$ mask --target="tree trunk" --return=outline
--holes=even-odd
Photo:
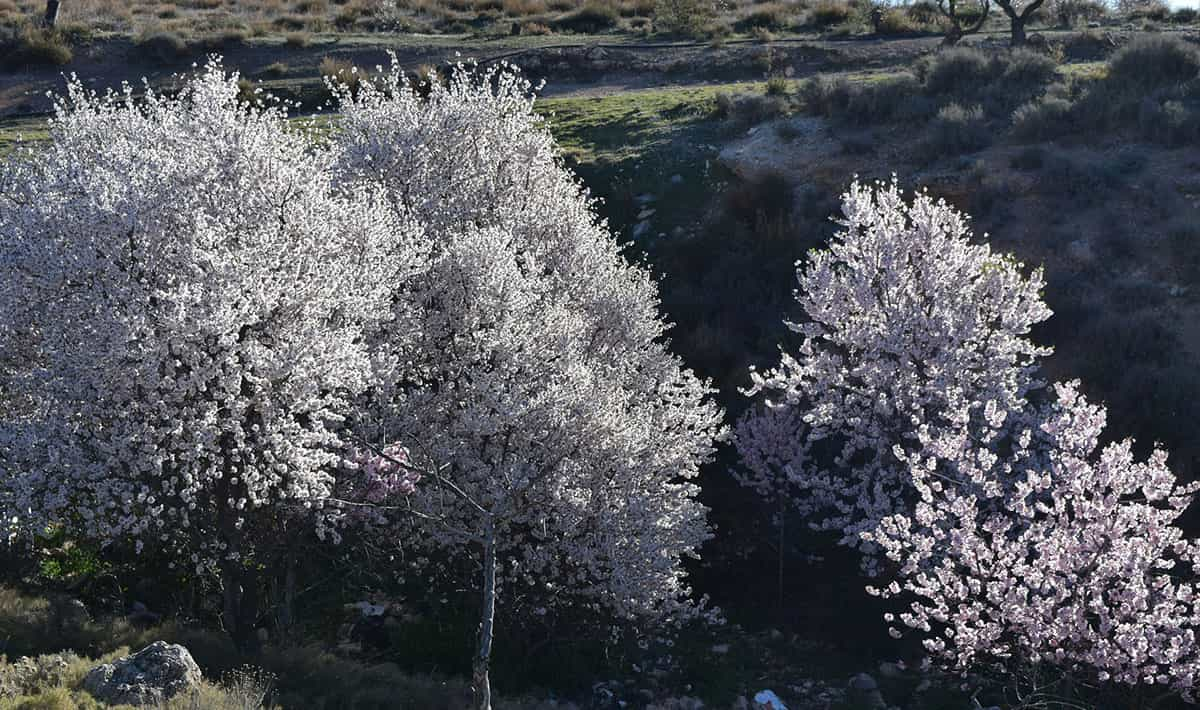
[[[785,508],[783,496],[780,497],[779,522],[778,559],[778,570],[777,589],[778,597],[777,601],[781,624],[784,620],[785,614],[784,597],[785,542],[786,538],[785,533]]]
[[[51,28],[55,27],[59,10],[60,0],[47,0],[43,22],[44,26]]]
[[[1016,47],[1023,46],[1026,42],[1025,21],[1025,17],[1013,17],[1011,20],[1011,46]]]
[[[285,639],[290,639],[295,618],[294,611],[294,603],[296,584],[296,560],[294,551],[289,550],[284,577],[282,605],[280,613],[281,637]]]
[[[258,617],[258,603],[257,574],[244,568],[240,561],[224,560],[220,564],[223,600],[222,623],[239,651],[249,655],[257,655],[259,647],[255,625]]]
[[[483,585],[481,616],[476,653],[473,665],[472,687],[474,703],[474,710],[491,710],[491,693],[489,675],[490,658],[493,638],[496,578],[496,538],[493,521],[489,518],[485,524],[482,579]]]

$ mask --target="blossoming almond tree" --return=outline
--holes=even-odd
[[[490,707],[489,666],[497,599],[511,609],[533,593],[543,609],[574,603],[628,617],[687,613],[688,589],[681,564],[710,535],[693,480],[721,432],[720,415],[708,388],[666,351],[655,285],[645,270],[629,264],[570,172],[562,167],[554,141],[534,111],[530,86],[512,70],[458,67],[445,83],[435,78],[426,96],[407,83],[395,66],[380,79],[341,94],[343,121],[339,139],[345,180],[356,185],[382,185],[437,238],[433,266],[425,279],[396,295],[422,304],[420,326],[383,344],[382,350],[408,365],[381,403],[392,415],[383,422],[381,440],[418,441],[444,468],[413,495],[426,542],[449,569],[474,560],[482,609],[474,672],[477,708]]]
[[[3,166],[0,231],[0,343],[23,343],[34,366],[12,375],[10,387],[33,404],[0,422],[3,518],[30,532],[55,524],[104,543],[156,546],[200,569],[220,568],[225,626],[241,644],[253,642],[255,568],[272,564],[275,547],[307,530],[328,534],[342,511],[328,506],[346,448],[341,429],[354,399],[372,383],[373,369],[365,337],[392,316],[391,293],[424,268],[421,231],[370,185],[344,192],[333,180],[332,155],[287,126],[282,109],[257,110],[239,102],[237,80],[213,60],[171,97],[149,91],[135,102],[131,89],[98,97],[73,78],[52,122],[50,143]]]
[[[783,353],[779,367],[764,374],[753,372],[750,395],[765,395],[768,407],[793,411],[796,436],[806,438],[807,444],[788,443],[787,450],[825,449],[830,456],[805,456],[808,466],[791,467],[772,437],[755,436],[762,416],[779,417],[775,412],[750,415],[737,432],[742,459],[756,481],[772,477],[790,489],[793,501],[816,528],[840,532],[842,543],[863,548],[868,571],[875,572],[875,557],[860,536],[886,517],[908,508],[915,496],[902,453],[919,448],[921,431],[983,422],[990,412],[1020,409],[1028,392],[1041,386],[1034,376],[1036,359],[1050,351],[1029,341],[1030,328],[1051,314],[1041,298],[1041,272],[1025,275],[1017,262],[972,242],[966,215],[919,192],[909,204],[894,179],[890,184],[852,184],[842,199],[841,231],[834,236],[827,250],[814,252],[799,274],[796,296],[806,319],[787,326],[804,337],[797,354]]]
[[[1086,402],[1074,383],[1055,386],[1055,400],[1017,415],[1005,437],[998,426],[983,438],[960,431],[923,432],[924,448],[908,460],[919,501],[912,510],[888,517],[869,535],[899,567],[899,579],[877,593],[907,602],[890,632],[899,637],[903,626],[916,632],[933,658],[959,670],[993,666],[1009,673],[1023,664],[1045,664],[1088,683],[1165,686],[1190,696],[1200,678],[1198,583],[1193,570],[1200,559],[1200,544],[1186,537],[1176,523],[1200,485],[1180,486],[1166,465],[1166,453],[1155,449],[1144,462],[1136,459],[1129,440],[1098,446],[1107,419],[1104,408]]]

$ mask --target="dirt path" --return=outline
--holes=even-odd
[[[226,64],[253,78],[264,78],[263,71],[273,64],[287,65],[273,83],[318,86],[320,62],[328,56],[368,68],[388,63],[388,52],[394,52],[403,67],[435,66],[472,57],[484,63],[504,60],[518,65],[534,78],[547,79],[547,96],[600,96],[642,88],[694,85],[761,79],[769,68],[791,67],[793,74],[802,76],[822,71],[894,66],[936,49],[938,37],[826,40],[804,36],[786,37],[767,43],[756,40],[734,40],[717,45],[707,42],[637,42],[616,36],[567,38],[518,37],[489,40],[440,36],[381,37],[375,36],[323,36],[306,48],[289,48],[278,39],[261,39],[220,47],[197,48],[189,54],[169,61],[149,57],[126,37],[104,37],[76,49],[74,61],[65,66],[0,73],[0,118],[47,112],[51,105],[45,94],[62,88],[64,75],[76,74],[88,85],[100,90],[147,77],[153,85],[169,84],[173,75],[187,70],[209,53],[223,54]]]

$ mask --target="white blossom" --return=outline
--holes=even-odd
[[[860,547],[862,532],[872,530],[879,520],[904,509],[914,497],[903,455],[919,447],[920,432],[949,425],[984,424],[1022,406],[1028,393],[1042,385],[1034,377],[1037,358],[1050,351],[1029,341],[1030,328],[1051,314],[1041,298],[1041,272],[1023,275],[1021,265],[981,244],[973,244],[965,215],[921,192],[906,203],[894,179],[890,184],[852,184],[842,199],[841,229],[826,250],[813,252],[799,273],[796,296],[805,318],[787,326],[804,338],[796,354],[783,352],[779,367],[764,374],[753,372],[749,395],[765,394],[769,405],[764,413],[750,415],[738,429],[742,460],[758,480],[775,475],[785,477],[774,485],[788,487],[794,503],[816,528],[840,532],[843,543]],[[764,427],[760,416],[789,422],[799,440],[765,453],[754,430]],[[800,452],[816,460],[805,466],[779,466]],[[777,475],[761,467],[774,456]],[[867,567],[874,571],[874,557],[865,545]]]
[[[281,541],[283,520],[302,518],[320,529],[329,522],[321,504],[331,493],[346,444],[341,432],[354,400],[372,384],[375,373],[366,338],[392,317],[391,294],[425,267],[424,237],[381,191],[365,185],[348,192],[334,180],[332,152],[315,148],[304,130],[290,128],[281,109],[262,110],[239,103],[237,80],[213,60],[170,97],[149,90],[135,100],[132,88],[100,97],[72,78],[65,98],[58,100],[49,143],[7,161],[0,175],[0,362],[19,348],[30,365],[12,372],[8,384],[27,406],[0,421],[0,516],[31,532],[57,523],[93,540],[171,548],[215,564]]]
[[[655,284],[645,269],[630,265],[573,175],[565,168],[543,120],[534,113],[531,86],[512,69],[457,66],[447,80],[434,76],[426,92],[409,85],[395,64],[378,79],[340,93],[342,118],[337,138],[344,180],[353,185],[381,185],[435,237],[433,266],[425,277],[395,293],[397,302],[419,303],[418,324],[383,342],[378,360],[394,367],[393,386],[375,404],[387,413],[381,439],[420,442],[422,456],[442,465],[443,486],[426,479],[413,495],[425,543],[447,551],[434,557],[451,568],[465,556],[475,556],[489,529],[496,536],[498,572],[508,608],[515,610],[522,595],[556,584],[533,608],[579,601],[624,615],[675,610],[688,593],[681,561],[710,536],[694,479],[721,431],[719,410],[709,400],[710,390],[667,351]]]
[[[1022,413],[1018,430],[986,447],[964,431],[945,431],[929,438],[910,468],[920,498],[912,512],[892,515],[868,536],[897,564],[900,582],[880,593],[905,600],[902,624],[917,631],[931,655],[959,670],[991,666],[1010,668],[1018,662],[1043,662],[1095,682],[1163,684],[1190,696],[1200,672],[1196,633],[1200,618],[1194,569],[1200,549],[1195,540],[1185,537],[1176,523],[1200,485],[1180,486],[1166,464],[1166,454],[1156,448],[1145,461],[1136,460],[1129,439],[1100,447],[1106,416],[1104,408],[1087,402],[1073,383],[1056,386],[1053,401]],[[953,471],[953,476],[939,477],[938,471]]]

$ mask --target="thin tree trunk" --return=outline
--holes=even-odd
[[[476,654],[473,665],[473,682],[474,710],[491,710],[491,693],[489,675],[490,658],[493,638],[496,578],[496,538],[493,521],[489,518],[485,524],[482,579],[483,585],[481,616]]]
[[[1025,18],[1011,18],[1011,46],[1016,47],[1022,46],[1026,43]]]
[[[778,564],[777,594],[778,592],[778,607],[781,623],[784,619],[784,588],[785,550],[785,509],[782,496],[780,500],[779,521]]]
[[[51,28],[55,27],[59,10],[60,0],[47,0],[46,8],[43,20],[44,26]]]
[[[281,637],[285,639],[291,638],[294,621],[294,603],[296,584],[296,556],[294,550],[290,549],[287,556],[283,587],[282,604],[280,615]]]

